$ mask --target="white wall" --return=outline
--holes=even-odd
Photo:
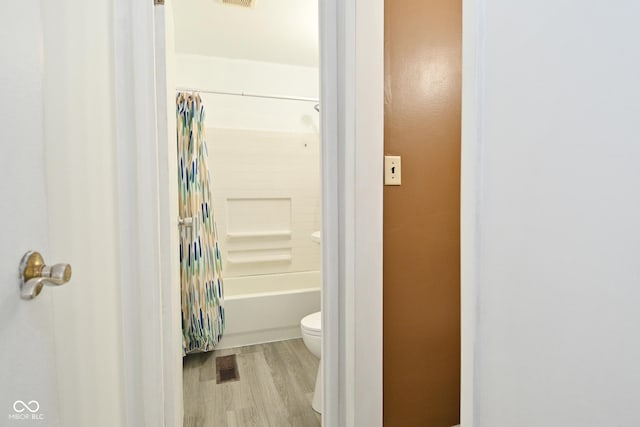
[[[640,4],[629,0],[610,3],[589,0],[578,5],[570,0],[528,2],[498,1],[482,2],[479,27],[477,136],[467,134],[465,143],[478,145],[476,163],[466,167],[478,168],[476,201],[477,209],[475,254],[478,274],[465,278],[463,292],[477,289],[477,326],[475,362],[475,427],[640,426],[640,364],[640,308],[640,150],[638,120],[640,116],[640,57],[638,51]],[[466,69],[465,79],[476,71]],[[467,176],[467,186],[474,177]]]
[[[177,54],[176,59],[176,83],[178,88],[190,88],[202,90],[237,92],[309,98],[318,99],[319,85],[319,75],[318,68],[272,63],[193,55]],[[303,132],[319,133],[319,114],[312,108],[317,102],[308,102],[254,98],[222,95],[202,94],[206,109],[206,127]]]
[[[113,75],[111,2],[69,0],[55,3],[43,2],[44,46],[44,123],[51,259],[72,263],[73,281],[53,292],[61,426],[111,426],[124,424],[121,313],[119,286],[118,237],[113,102]]]
[[[318,0],[272,0],[255,2],[252,8],[237,7],[219,1],[203,0],[177,1],[174,6],[176,24],[179,29],[176,34],[176,52],[216,57],[220,57],[312,66],[318,66]]]

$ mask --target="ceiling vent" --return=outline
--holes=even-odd
[[[222,4],[233,5],[248,8],[254,7],[255,3],[255,0],[220,0]]]

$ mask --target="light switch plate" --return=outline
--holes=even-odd
[[[401,185],[401,156],[385,156],[385,162],[384,185]]]

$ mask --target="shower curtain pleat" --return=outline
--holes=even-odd
[[[183,353],[211,351],[221,339],[224,329],[223,283],[221,254],[217,239],[217,231],[213,211],[209,172],[207,168],[208,151],[205,138],[204,121],[205,111],[198,94],[178,93],[176,100],[179,197],[179,216],[183,219],[191,218],[191,227],[184,222],[180,229],[180,244],[179,249],[181,282],[183,342]]]

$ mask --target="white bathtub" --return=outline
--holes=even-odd
[[[225,312],[226,318],[224,334],[218,348],[229,348],[301,337],[300,320],[306,315],[320,310],[321,299],[320,273],[316,272],[307,272],[231,278],[225,278]]]

